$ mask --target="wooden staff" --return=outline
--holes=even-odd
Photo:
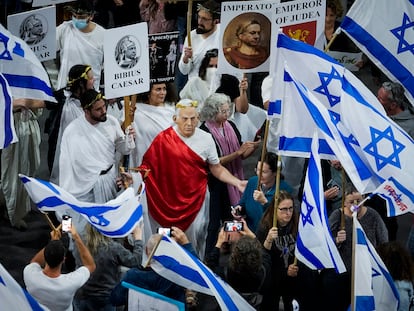
[[[258,179],[257,190],[261,190],[261,180],[263,169],[263,164],[265,156],[266,150],[266,145],[268,137],[269,125],[269,119],[266,119],[265,127],[265,131],[262,148],[261,158],[260,162],[261,161],[259,169],[259,174]]]
[[[50,227],[53,231],[59,230],[61,226],[61,224],[57,227],[54,226],[53,223],[48,215],[48,213],[46,212],[41,211],[42,213],[45,217]]]
[[[193,1],[191,0],[188,1],[187,19],[187,39],[188,47],[190,47],[192,46],[191,37],[191,30],[192,12],[192,5]]]
[[[163,236],[161,234],[160,237],[156,242],[156,243],[151,251],[151,252],[148,258],[146,264],[145,262],[144,268],[147,268],[149,265],[151,260],[154,255],[154,254],[160,243],[160,240],[161,242]]]
[[[339,27],[334,33],[332,37],[325,48],[324,47],[324,52],[330,51],[329,50],[330,46],[332,45],[337,36],[341,33],[341,29]]]
[[[277,212],[279,200],[280,190],[280,186],[281,166],[281,157],[282,156],[278,155],[277,165],[276,180],[274,200],[274,206],[273,223],[273,227],[276,227],[277,229]]]
[[[345,202],[345,193],[346,177],[344,168],[342,166],[341,173],[342,187],[341,192],[342,190],[341,207],[342,207],[341,214],[340,230],[345,230],[345,210],[344,206]]]
[[[136,105],[137,95],[135,94],[133,95],[124,97],[124,120],[123,127],[124,131],[133,121],[134,117],[134,110]]]

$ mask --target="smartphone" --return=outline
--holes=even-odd
[[[70,231],[72,223],[72,217],[68,215],[63,215],[62,218],[62,232],[66,232]]]
[[[329,188],[336,187],[340,190],[340,186],[332,179],[327,183],[327,187]]]
[[[231,221],[226,221],[224,224],[224,231],[227,232],[238,232],[243,230],[243,222]]]
[[[171,228],[168,228],[160,227],[158,228],[157,229],[157,233],[163,235],[167,235],[165,236],[171,237]]]

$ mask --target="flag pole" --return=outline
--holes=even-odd
[[[263,141],[261,156],[258,179],[257,190],[261,190],[261,180],[263,169],[263,164],[265,156],[266,150],[266,145],[268,137],[269,125],[269,120],[267,117],[265,124],[265,131]]]
[[[161,241],[163,236],[161,234],[159,238],[160,239],[157,239],[156,243],[151,251],[150,255],[149,255],[147,260],[144,266],[142,267],[146,268],[148,267],[153,256],[154,256],[155,252],[157,249]]]
[[[350,311],[355,311],[355,286],[354,281],[355,283],[355,263],[356,265],[355,258],[355,254],[356,236],[355,219],[357,216],[357,211],[356,211],[352,213],[353,218],[353,225],[352,250],[352,257],[351,286],[351,306]]]
[[[324,47],[324,52],[330,51],[329,50],[330,48],[336,38],[341,32],[341,28],[339,26],[334,33],[332,37],[325,48]]]
[[[188,1],[187,18],[187,39],[188,47],[190,47],[192,46],[191,37],[191,30],[192,12],[192,5],[193,1],[191,0]]]
[[[273,223],[273,227],[276,227],[277,229],[277,207],[279,199],[280,191],[280,186],[281,166],[281,155],[278,155],[277,164],[276,180],[275,187],[274,204]]]
[[[342,186],[341,193],[342,191],[341,205],[342,209],[341,210],[341,217],[340,228],[341,230],[345,230],[345,210],[344,206],[345,202],[345,190],[346,180],[345,171],[343,167],[342,166],[341,173]]]

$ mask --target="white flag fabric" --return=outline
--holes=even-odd
[[[378,195],[382,197],[385,201],[387,206],[387,216],[389,217],[396,216],[404,214],[408,212],[414,212],[414,193],[405,187],[394,178],[390,176],[390,178],[382,183],[373,193]]]
[[[140,202],[140,196],[135,195],[133,188],[128,188],[116,198],[103,204],[78,201],[75,197],[60,187],[50,182],[34,178],[19,174],[20,179],[24,184],[26,190],[33,201],[41,211],[64,211],[70,208],[79,213],[93,226],[104,235],[114,238],[117,237],[124,237],[131,233],[137,223],[142,217],[142,206]],[[145,192],[143,188],[141,195]]]
[[[164,234],[154,254],[151,266],[156,272],[171,281],[183,287],[210,295],[215,296],[220,307],[223,311],[250,310],[256,310],[246,301],[230,286],[217,276],[197,258],[188,252],[173,240]]]
[[[4,76],[0,72],[0,122],[1,126],[0,135],[0,149],[6,148],[8,146],[12,143],[17,142],[18,139],[15,131],[14,124],[13,112],[12,101],[12,97],[10,89],[7,81]]]
[[[296,109],[302,115],[307,114],[311,117],[309,121],[314,132],[318,128],[322,134],[327,145],[331,148],[346,171],[356,188],[363,193],[376,189],[378,184],[374,184],[373,174],[370,169],[355,149],[360,149],[357,144],[349,137],[353,137],[342,124],[338,118],[336,113],[328,109],[303,85],[297,82],[290,71],[290,67],[286,67],[285,75],[286,95],[291,98],[291,102],[289,103],[290,109]],[[282,124],[291,127],[293,126],[300,127],[304,124],[298,124],[293,115],[286,115],[284,110]],[[321,153],[321,145],[317,151]],[[319,144],[322,144],[320,139]]]
[[[288,78],[283,88],[295,87],[285,92],[282,107],[283,116],[279,149],[290,151],[294,149],[285,142],[290,141],[295,146],[301,146],[295,150],[309,151],[308,143],[316,125],[321,131],[324,139],[320,139],[319,152],[322,158],[327,149],[333,150],[335,155],[341,162],[355,186],[361,193],[372,192],[384,181],[392,177],[414,194],[414,185],[411,180],[414,175],[414,167],[411,163],[411,158],[414,153],[414,140],[385,114],[384,109],[372,92],[350,72],[324,53],[308,45],[278,34],[277,53],[289,69],[289,74],[281,76]]]
[[[397,81],[403,85],[407,92],[405,93],[413,105],[414,103],[414,46],[412,30],[414,19],[414,0],[380,0],[371,1],[361,0],[356,0],[344,18],[340,27],[371,60],[393,81]]]
[[[354,291],[353,295],[355,310],[374,311],[393,311],[397,310],[399,299],[399,295],[392,278],[383,262],[368,239],[361,225],[356,217],[357,213],[353,213],[353,237],[355,242],[354,249],[355,254],[353,266],[354,272]]]
[[[346,269],[341,257],[335,244],[329,229],[326,208],[326,202],[324,196],[322,177],[322,172],[318,150],[318,138],[315,134],[312,143],[312,149],[305,181],[304,186],[304,192],[301,205],[301,209],[295,253],[296,257],[310,268],[316,270],[327,268],[335,268],[338,273],[344,273]]]
[[[34,53],[24,41],[12,34],[0,24],[0,71],[8,81],[13,97],[18,98],[25,98],[51,101],[56,102],[52,91],[48,74]]]
[[[20,286],[13,278],[3,266],[0,262],[0,298],[2,309],[6,310],[23,311],[44,311],[49,310],[41,306],[27,291],[20,287]]]

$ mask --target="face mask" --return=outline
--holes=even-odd
[[[81,30],[87,27],[88,23],[88,19],[77,19],[73,17],[72,18],[72,23],[74,26],[75,27]]]
[[[209,86],[213,80],[214,82],[217,72],[217,68],[213,67],[206,69],[206,74],[205,79]]]

